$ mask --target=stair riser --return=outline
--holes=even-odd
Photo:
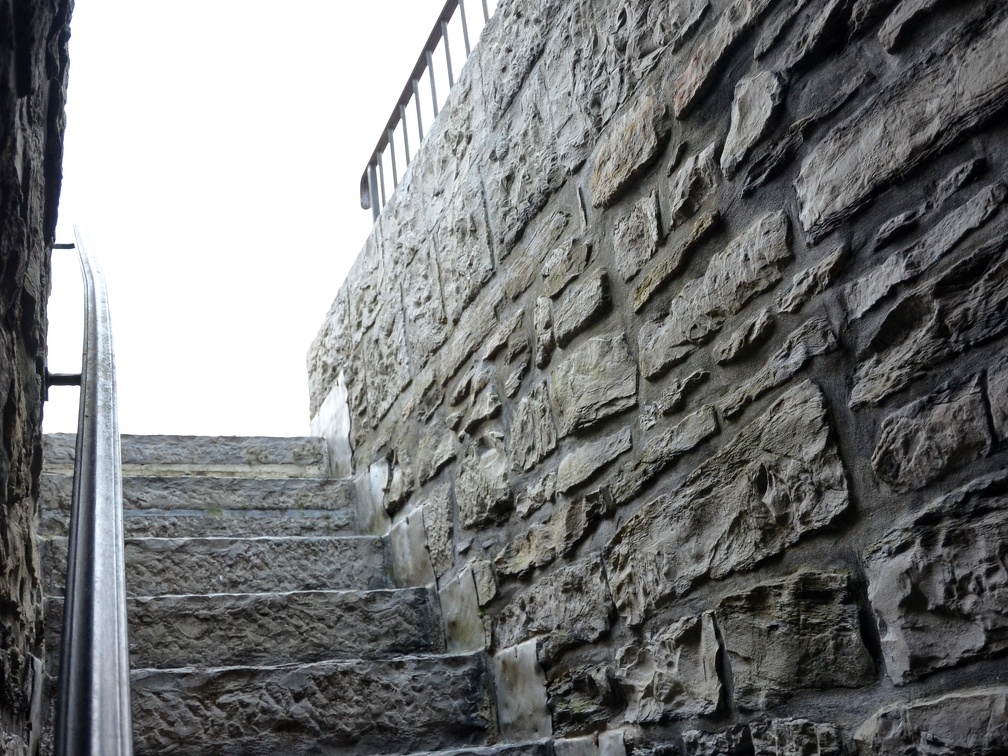
[[[229,512],[194,510],[186,511],[152,510],[124,510],[124,533],[127,538],[159,537],[166,538],[290,536],[352,535],[357,532],[355,512],[306,510],[283,512],[272,510],[246,510],[239,512]],[[39,527],[41,535],[67,537],[69,525],[69,513],[62,510],[47,510],[39,513]]]
[[[131,666],[164,669],[189,666],[267,665],[335,659],[368,658],[400,654],[443,653],[445,646],[439,619],[430,589],[405,589],[380,591],[314,592],[277,594],[220,594],[208,596],[163,596],[127,599]],[[46,599],[47,628],[56,630],[56,635],[47,637],[47,650],[58,647],[58,633],[62,620],[62,602],[57,599]]]
[[[218,538],[165,539],[159,538],[127,539],[125,546],[127,592],[134,596],[151,596],[161,594],[258,593],[321,590],[379,589],[392,587],[383,542],[377,537],[345,537],[341,538],[265,538],[243,539]],[[66,538],[53,538],[41,541],[45,591],[49,596],[61,596],[65,587]]]
[[[138,671],[132,675],[133,717],[136,754],[155,754],[286,755],[338,753],[347,756],[404,753],[463,746],[493,740],[493,723],[487,691],[489,682],[481,655],[454,657],[405,658],[387,661],[326,662],[297,668],[208,670]]]
[[[124,475],[212,475],[232,477],[279,478],[323,478],[329,475],[328,456],[324,440],[320,438],[220,437],[166,436],[136,436],[127,434],[121,437],[121,457]],[[73,469],[75,434],[49,434],[44,437],[45,470],[54,473],[70,473]]]

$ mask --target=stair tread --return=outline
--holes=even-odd
[[[444,638],[432,588],[398,588],[376,590],[296,591],[277,593],[226,593],[195,595],[174,594],[128,598],[127,605],[131,662],[138,667],[169,668],[191,665],[269,664],[287,662],[313,662],[329,659],[376,658],[391,654],[443,652]],[[48,627],[61,627],[62,599],[49,597],[45,602]],[[46,643],[54,649],[58,644],[58,637],[49,637]]]
[[[483,743],[492,738],[493,725],[485,660],[481,653],[404,656],[375,660],[328,660],[311,664],[162,670],[138,669],[131,673],[136,753],[191,753],[210,748],[221,754],[288,754],[337,752],[343,754],[416,753]]]
[[[304,590],[351,589],[376,589],[390,587],[391,581],[384,544],[380,538],[373,536],[328,536],[254,536],[250,537],[216,536],[186,537],[126,537],[125,542],[127,592],[131,595],[153,595],[172,592],[189,594],[249,592],[265,593]],[[51,536],[40,541],[47,595],[62,594],[65,577],[67,539],[61,536]]]
[[[143,474],[176,475],[218,475],[243,477],[329,477],[328,453],[324,439],[317,437],[142,435],[123,434],[121,438],[121,457],[124,476]],[[47,472],[71,472],[75,453],[75,434],[44,435],[45,468]]]

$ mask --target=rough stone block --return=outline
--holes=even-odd
[[[645,94],[636,100],[630,107],[611,127],[598,150],[591,182],[592,200],[595,207],[606,207],[656,159],[667,139],[670,128],[666,105],[652,94]]]
[[[687,718],[712,715],[718,710],[722,684],[716,668],[720,646],[717,638],[712,617],[709,613],[696,617],[690,617],[662,625],[646,634],[641,644],[624,647],[616,653],[616,675],[627,699],[626,720],[633,723],[653,723],[672,718]]]
[[[717,579],[736,571],[750,569],[758,562],[787,548],[809,533],[825,527],[850,506],[844,469],[831,436],[823,394],[813,383],[807,382],[786,391],[761,417],[742,430],[715,455],[702,464],[679,489],[647,503],[617,531],[606,557],[607,573],[619,611],[632,626],[640,623],[658,606],[689,591],[695,581],[705,574]]]
[[[794,276],[790,288],[776,300],[775,306],[779,312],[790,314],[798,312],[811,298],[827,289],[832,283],[846,260],[849,250],[846,244],[841,244],[831,253],[819,263],[800,272]]]
[[[535,362],[537,367],[542,368],[549,363],[556,345],[556,341],[553,326],[553,311],[552,302],[549,297],[537,297],[533,307],[533,322],[535,333]]]
[[[937,392],[914,402],[889,415],[882,423],[879,439],[871,460],[872,467],[877,477],[897,490],[906,491],[923,488],[946,474],[988,454],[993,441],[988,424],[986,404],[980,376],[976,375],[965,383],[958,385],[947,385]]]
[[[586,269],[591,255],[592,248],[590,242],[584,240],[577,237],[570,237],[562,241],[550,249],[543,261],[541,270],[542,288],[545,294],[550,297],[554,297],[562,291],[566,286]]]
[[[658,475],[680,457],[696,448],[699,444],[717,434],[719,429],[713,406],[707,405],[684,417],[679,423],[648,438],[640,452],[621,465],[611,476],[608,485],[614,500],[619,505],[630,500]]]
[[[538,385],[517,403],[513,419],[510,438],[510,448],[513,465],[516,469],[529,470],[556,448],[557,441],[552,412],[549,404],[546,382]]]
[[[719,732],[710,732],[695,730],[685,731],[682,736],[685,756],[749,756],[752,752],[751,734],[747,725],[738,725]]]
[[[920,21],[921,17],[925,16],[944,0],[903,0],[886,18],[878,32],[878,39],[887,50],[891,52],[901,45],[909,35],[909,31]]]
[[[644,406],[641,410],[639,423],[641,430],[647,431],[654,427],[661,418],[677,412],[684,407],[687,395],[691,393],[700,385],[709,379],[710,375],[707,370],[698,370],[686,376],[672,380],[659,399]]]
[[[582,281],[569,287],[560,297],[553,308],[553,331],[558,346],[565,347],[580,333],[608,309],[610,302],[610,295],[607,275],[603,272],[586,278]]]
[[[988,372],[987,389],[987,394],[994,426],[994,431],[1001,444],[1008,440],[1008,358],[1003,358]]]
[[[571,551],[582,539],[595,522],[612,512],[612,501],[604,492],[597,491],[575,499],[561,498],[547,521],[530,527],[525,534],[510,541],[499,554],[494,563],[499,573],[505,575],[523,575],[533,568],[547,565],[559,557]]]
[[[422,428],[419,437],[416,459],[416,471],[417,483],[421,485],[430,480],[456,457],[456,440],[454,435],[448,428],[443,421],[435,420],[432,424]]]
[[[876,678],[874,663],[860,636],[857,603],[850,586],[850,577],[845,573],[827,573],[807,571],[772,583],[765,583],[722,600],[714,612],[722,636],[734,686],[734,701],[743,710],[760,710],[775,706],[800,690],[836,687],[857,688],[873,683]]]
[[[844,288],[844,296],[850,316],[858,319],[874,307],[900,284],[910,281],[925,273],[954,248],[969,233],[985,224],[1005,201],[1008,192],[1003,184],[997,183],[987,187],[970,200],[944,217],[921,239],[908,247],[897,252],[863,276]]]
[[[764,308],[759,313],[743,322],[739,327],[718,339],[713,346],[711,353],[716,363],[724,365],[746,357],[756,352],[766,341],[772,333],[775,323],[772,313],[769,308]]]
[[[635,312],[639,311],[654,295],[662,287],[681,270],[689,254],[701,243],[705,241],[718,226],[719,216],[716,211],[702,214],[697,220],[686,235],[671,242],[668,250],[658,257],[641,278],[635,290],[633,302]]]
[[[782,345],[759,371],[722,400],[721,406],[724,417],[729,418],[735,417],[747,406],[763,395],[794,377],[812,358],[830,353],[837,348],[838,342],[828,321],[822,318],[816,318],[806,322],[787,337]]]
[[[514,599],[498,617],[494,631],[496,647],[507,647],[539,635],[548,635],[545,657],[550,658],[553,652],[573,645],[594,642],[610,629],[612,622],[612,603],[600,558],[589,558],[574,565],[560,568],[539,579],[534,587],[523,592]]]
[[[739,164],[745,160],[750,151],[768,132],[783,100],[784,84],[782,77],[774,71],[760,71],[743,79],[736,85],[731,113],[731,124],[720,159],[721,170],[729,177],[733,176]]]
[[[692,217],[716,190],[719,182],[719,173],[715,157],[716,143],[712,143],[701,152],[688,158],[682,166],[670,179],[670,208],[673,224],[680,225]]]
[[[1008,537],[1008,477],[999,472],[938,499],[922,512],[906,518],[868,550],[865,559],[869,598],[877,616],[882,648],[888,674],[899,685],[937,671],[973,660],[998,656],[1008,649],[1008,622],[1004,610],[1008,596],[1008,581],[1003,564],[1003,545]]]
[[[880,191],[985,122],[1003,107],[1008,96],[1008,19],[1001,8],[980,25],[972,25],[949,33],[908,67],[898,80],[847,120],[832,129],[804,160],[795,182],[802,224],[812,241],[818,239],[859,210]]]
[[[430,558],[436,576],[441,576],[453,566],[455,553],[453,536],[454,532],[454,517],[450,483],[442,483],[425,495],[420,505]]]
[[[957,262],[908,294],[884,316],[855,372],[855,384],[851,392],[850,407],[855,408],[877,403],[903,388],[926,370],[974,346],[985,342],[1008,330],[1008,319],[1004,314],[1008,304],[1008,239],[1002,238],[984,246],[965,259]],[[952,333],[957,334],[953,340],[947,336]]]
[[[610,664],[587,664],[563,659],[548,668],[548,699],[553,718],[554,733],[572,734],[597,729],[598,723],[608,721],[622,714],[626,704]],[[598,743],[594,734],[583,738],[572,738],[566,741],[565,748],[573,754],[586,752],[592,756],[599,756]]]
[[[791,718],[793,719],[777,719],[756,723],[751,723],[749,727],[754,756],[846,756],[847,751],[841,734],[836,727],[830,724],[812,722],[806,719]]]
[[[480,609],[472,568],[466,567],[454,578],[441,587],[438,594],[444,626],[445,638],[448,652],[455,653],[483,650],[487,644],[487,635]]]
[[[680,362],[719,331],[727,318],[739,311],[748,301],[780,280],[782,267],[791,259],[788,218],[784,212],[777,212],[763,217],[754,223],[724,249],[711,257],[704,275],[687,283],[671,304],[668,315],[662,321],[643,323],[638,335],[642,374],[652,380],[673,364]]]
[[[674,107],[676,118],[683,118],[691,111],[698,99],[710,89],[727,56],[745,32],[747,32],[771,4],[771,0],[740,0],[726,6],[718,18],[713,30],[702,38],[689,62],[675,83]]]
[[[468,447],[459,467],[455,484],[455,492],[461,526],[468,528],[479,527],[499,520],[513,510],[513,500],[508,479],[508,462],[496,439],[484,435]]]
[[[446,314],[452,323],[458,322],[463,309],[471,303],[482,286],[493,274],[493,260],[490,248],[483,198],[483,188],[474,174],[448,205],[446,217],[442,220],[439,231],[437,249],[437,266],[440,273]]]
[[[576,430],[588,427],[600,420],[635,406],[637,402],[637,367],[623,333],[592,338],[573,349],[552,372],[549,392],[555,412],[560,437],[564,437]]]
[[[599,470],[625,452],[632,448],[632,436],[629,428],[624,428],[592,442],[584,442],[561,459],[557,472],[557,490],[563,494],[593,477]]]
[[[884,707],[867,719],[856,732],[854,739],[859,754],[865,756],[899,756],[910,753],[938,753],[950,756],[994,756],[1008,749],[1008,687],[998,686],[957,691],[935,698],[890,704]]]
[[[613,237],[613,251],[616,268],[623,280],[629,280],[635,276],[645,264],[654,256],[660,239],[658,196],[654,191],[649,195],[636,202],[629,213],[617,221]]]

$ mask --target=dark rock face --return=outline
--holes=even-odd
[[[421,505],[439,580],[473,574],[492,651],[536,644],[559,756],[706,754],[833,756],[875,753],[996,753],[1008,750],[1008,737],[995,719],[1008,665],[1004,604],[1004,485],[997,476],[1008,464],[1008,6],[997,0],[570,0],[502,2],[437,129],[410,168],[424,178],[397,195],[394,213],[343,286],[310,354],[312,406],[339,395],[337,375],[345,376],[358,475],[380,458],[410,461],[416,487],[390,486],[382,505],[397,528]],[[455,234],[425,248],[414,231],[447,223]],[[378,337],[409,359],[393,366],[370,345]],[[410,291],[391,289],[386,271],[410,268]]]
[[[42,658],[42,614],[34,525],[42,451],[40,430],[46,345],[46,302],[49,290],[49,253],[54,239],[58,198],[60,190],[65,98],[68,65],[67,46],[72,3],[49,0],[30,3],[8,0],[0,1],[0,412],[3,418],[0,449],[0,639],[0,751],[22,755],[39,735],[30,728],[32,692],[42,682],[35,677],[33,658]]]

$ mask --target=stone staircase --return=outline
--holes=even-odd
[[[396,754],[433,752],[459,754],[551,754],[550,742],[500,745],[490,665],[484,652],[448,653],[435,586],[397,587],[386,537],[358,534],[358,492],[352,480],[331,480],[324,441],[320,439],[124,437],[122,442],[124,512],[134,734],[137,754]],[[46,594],[47,665],[53,677],[57,667],[73,456],[73,435],[47,436],[40,514]]]

